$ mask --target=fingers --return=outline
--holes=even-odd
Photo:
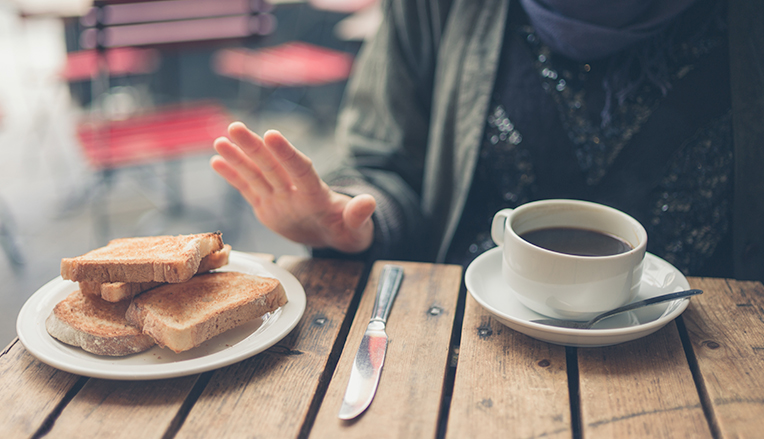
[[[368,221],[369,221],[376,207],[376,202],[372,195],[362,194],[351,199],[346,206],[343,212],[343,218],[347,226],[352,229],[357,229],[364,225]]]
[[[239,191],[246,200],[254,207],[258,205],[260,201],[257,191],[252,188],[247,180],[221,156],[213,156],[210,160],[210,166],[232,186]]]
[[[245,155],[249,159],[256,165],[262,175],[274,191],[283,191],[290,190],[294,187],[292,181],[286,170],[266,146],[262,138],[252,132],[241,122],[234,122],[229,127],[229,134],[231,138]]]
[[[224,137],[216,140],[214,146],[222,158],[210,161],[213,168],[231,184],[243,193],[248,190],[254,193],[244,195],[248,198],[254,198],[256,194],[279,193],[299,190],[303,196],[313,196],[326,188],[312,163],[311,159],[297,149],[280,133],[274,130],[268,130],[262,138],[251,131],[242,122],[234,122],[229,127],[230,140]]]
[[[321,180],[313,164],[312,160],[292,145],[280,132],[273,130],[269,130],[264,134],[263,139],[268,148],[279,161],[288,174],[291,180],[295,186],[308,195],[312,194],[322,189]]]
[[[245,192],[250,191],[261,193],[271,193],[273,189],[269,182],[266,180],[258,166],[237,146],[233,144],[226,138],[218,138],[214,143],[214,148],[220,155],[220,158],[211,160],[212,167],[231,184],[246,196]]]
[[[376,200],[370,195],[365,194],[356,196],[348,201],[342,212],[343,221],[347,234],[340,236],[338,240],[331,241],[331,246],[341,251],[352,253],[362,252],[369,248],[373,241],[374,237],[374,225],[371,217],[376,207]]]

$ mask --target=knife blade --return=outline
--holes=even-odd
[[[340,419],[351,420],[363,413],[371,404],[377,389],[385,356],[388,338],[386,332],[386,322],[403,277],[403,268],[396,265],[385,265],[381,273],[372,314],[354,360],[353,366],[341,407],[338,415]]]

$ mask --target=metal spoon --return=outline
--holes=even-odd
[[[691,296],[695,295],[702,294],[702,290],[694,289],[682,291],[653,297],[636,302],[634,302],[598,315],[586,322],[561,319],[543,319],[531,320],[531,322],[553,326],[566,328],[583,329],[589,329],[595,324],[601,320],[608,317],[649,305]]]

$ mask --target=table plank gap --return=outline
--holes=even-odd
[[[660,330],[642,339],[607,347],[578,349],[581,400],[582,432],[585,438],[607,438],[632,436],[646,438],[711,438],[712,434],[706,421],[701,402],[684,352],[676,325],[672,322]]]
[[[451,337],[462,272],[462,266],[404,262],[393,262],[404,267],[404,277],[387,323],[388,345],[380,381],[372,404],[362,415],[351,421],[340,421],[338,415],[356,353],[370,318],[380,273],[387,261],[377,261],[373,267],[337,367],[328,388],[311,433],[311,437],[326,438],[359,437],[371,432],[384,432],[385,437],[435,437],[440,414],[445,376],[450,354],[449,344]]]
[[[565,349],[566,357],[566,369],[568,381],[568,386],[571,426],[572,439],[579,439],[583,437],[581,409],[580,381],[579,377],[578,360],[578,351],[576,347],[567,346]]]
[[[446,434],[447,439],[457,439],[467,437],[503,437],[526,438],[533,437],[570,438],[572,434],[566,351],[565,347],[539,341],[511,329],[501,323],[478,304],[469,294],[466,298],[465,312],[453,395]]]
[[[505,327],[463,290],[461,267],[400,262],[406,269],[404,288],[394,306],[389,325],[390,345],[377,397],[362,418],[336,429],[336,416],[349,373],[345,356],[353,357],[368,320],[380,269],[346,261],[283,257],[277,263],[296,275],[307,291],[308,307],[298,326],[272,348],[249,359],[215,371],[167,380],[143,381],[114,381],[83,377],[50,367],[34,358],[17,338],[0,352],[0,404],[7,409],[0,414],[1,438],[86,437],[177,439],[216,437],[331,437],[382,435],[397,437],[547,437],[596,439],[600,437],[704,437],[708,438],[759,437],[764,425],[764,284],[711,278],[689,278],[690,285],[706,292],[692,299],[684,315],[648,337],[605,348],[567,348],[535,340]]]
[[[764,398],[761,390],[764,386],[764,371],[761,366],[764,361],[764,287],[763,283],[704,278],[690,278],[691,287],[704,290],[704,294],[694,297],[683,317],[690,343],[691,354],[697,362],[698,387],[710,408],[711,417],[709,422],[720,438],[745,437],[759,437],[764,427]],[[746,329],[732,332],[731,327]]]
[[[722,439],[722,434],[713,409],[713,405],[701,374],[697,359],[695,356],[689,334],[684,320],[684,316],[679,316],[676,321],[677,326],[683,346],[684,350],[700,399],[703,411],[714,439]]]
[[[82,389],[89,379],[88,377],[80,376],[76,383],[71,387],[62,400],[58,403],[54,409],[46,418],[40,427],[31,438],[35,439],[41,438],[47,435],[51,430],[56,421],[66,407]]]
[[[462,281],[460,281],[460,288],[456,306],[454,323],[452,329],[449,354],[442,398],[436,438],[441,438],[445,437],[453,394],[457,367],[458,363],[459,348],[461,341],[461,336],[467,290]]]
[[[312,430],[314,423],[327,392],[329,384],[338,364],[349,333],[353,321],[357,312],[364,289],[369,277],[371,269],[371,264],[366,264],[361,274],[341,325],[327,360],[326,366],[319,381],[319,385],[315,394],[302,427],[298,436],[300,438],[307,438]]]
[[[80,390],[87,379],[79,376],[58,370],[39,361],[28,352],[17,337],[5,349],[0,356],[0,406],[13,409],[0,410],[0,426],[2,426],[2,435],[4,439],[38,437],[47,432],[63,410]]]
[[[194,375],[168,380],[142,381],[136,382],[89,379],[82,385],[80,390],[67,402],[53,421],[39,430],[41,435],[48,434],[55,437],[94,436],[108,434],[111,438],[127,437],[164,438],[172,438],[182,426],[189,412],[204,389],[210,375]],[[255,254],[255,256],[271,261],[273,256],[266,254]],[[116,416],[117,411],[123,415]]]
[[[111,439],[140,437],[145,439],[162,438],[169,428],[200,375],[193,375],[178,378],[148,381],[119,381],[90,378],[85,384],[82,389],[64,409],[49,433],[50,437],[100,437],[107,436]]]
[[[213,373],[213,372],[203,372],[199,377],[170,424],[165,432],[162,439],[170,439],[176,436],[186,419],[191,409],[197,401],[208,384]]]
[[[307,301],[305,313],[295,329],[269,349],[251,358],[215,371],[178,432],[175,439],[219,437],[251,437],[256,428],[258,438],[286,438],[299,436],[309,416],[309,412],[350,302],[355,291],[364,265],[358,262],[296,257],[278,258],[278,265],[287,269],[300,281],[306,291]]]

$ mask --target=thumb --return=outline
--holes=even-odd
[[[366,194],[361,194],[349,200],[343,211],[343,219],[346,225],[351,229],[358,229],[368,221],[376,208],[376,201],[373,196]]]

